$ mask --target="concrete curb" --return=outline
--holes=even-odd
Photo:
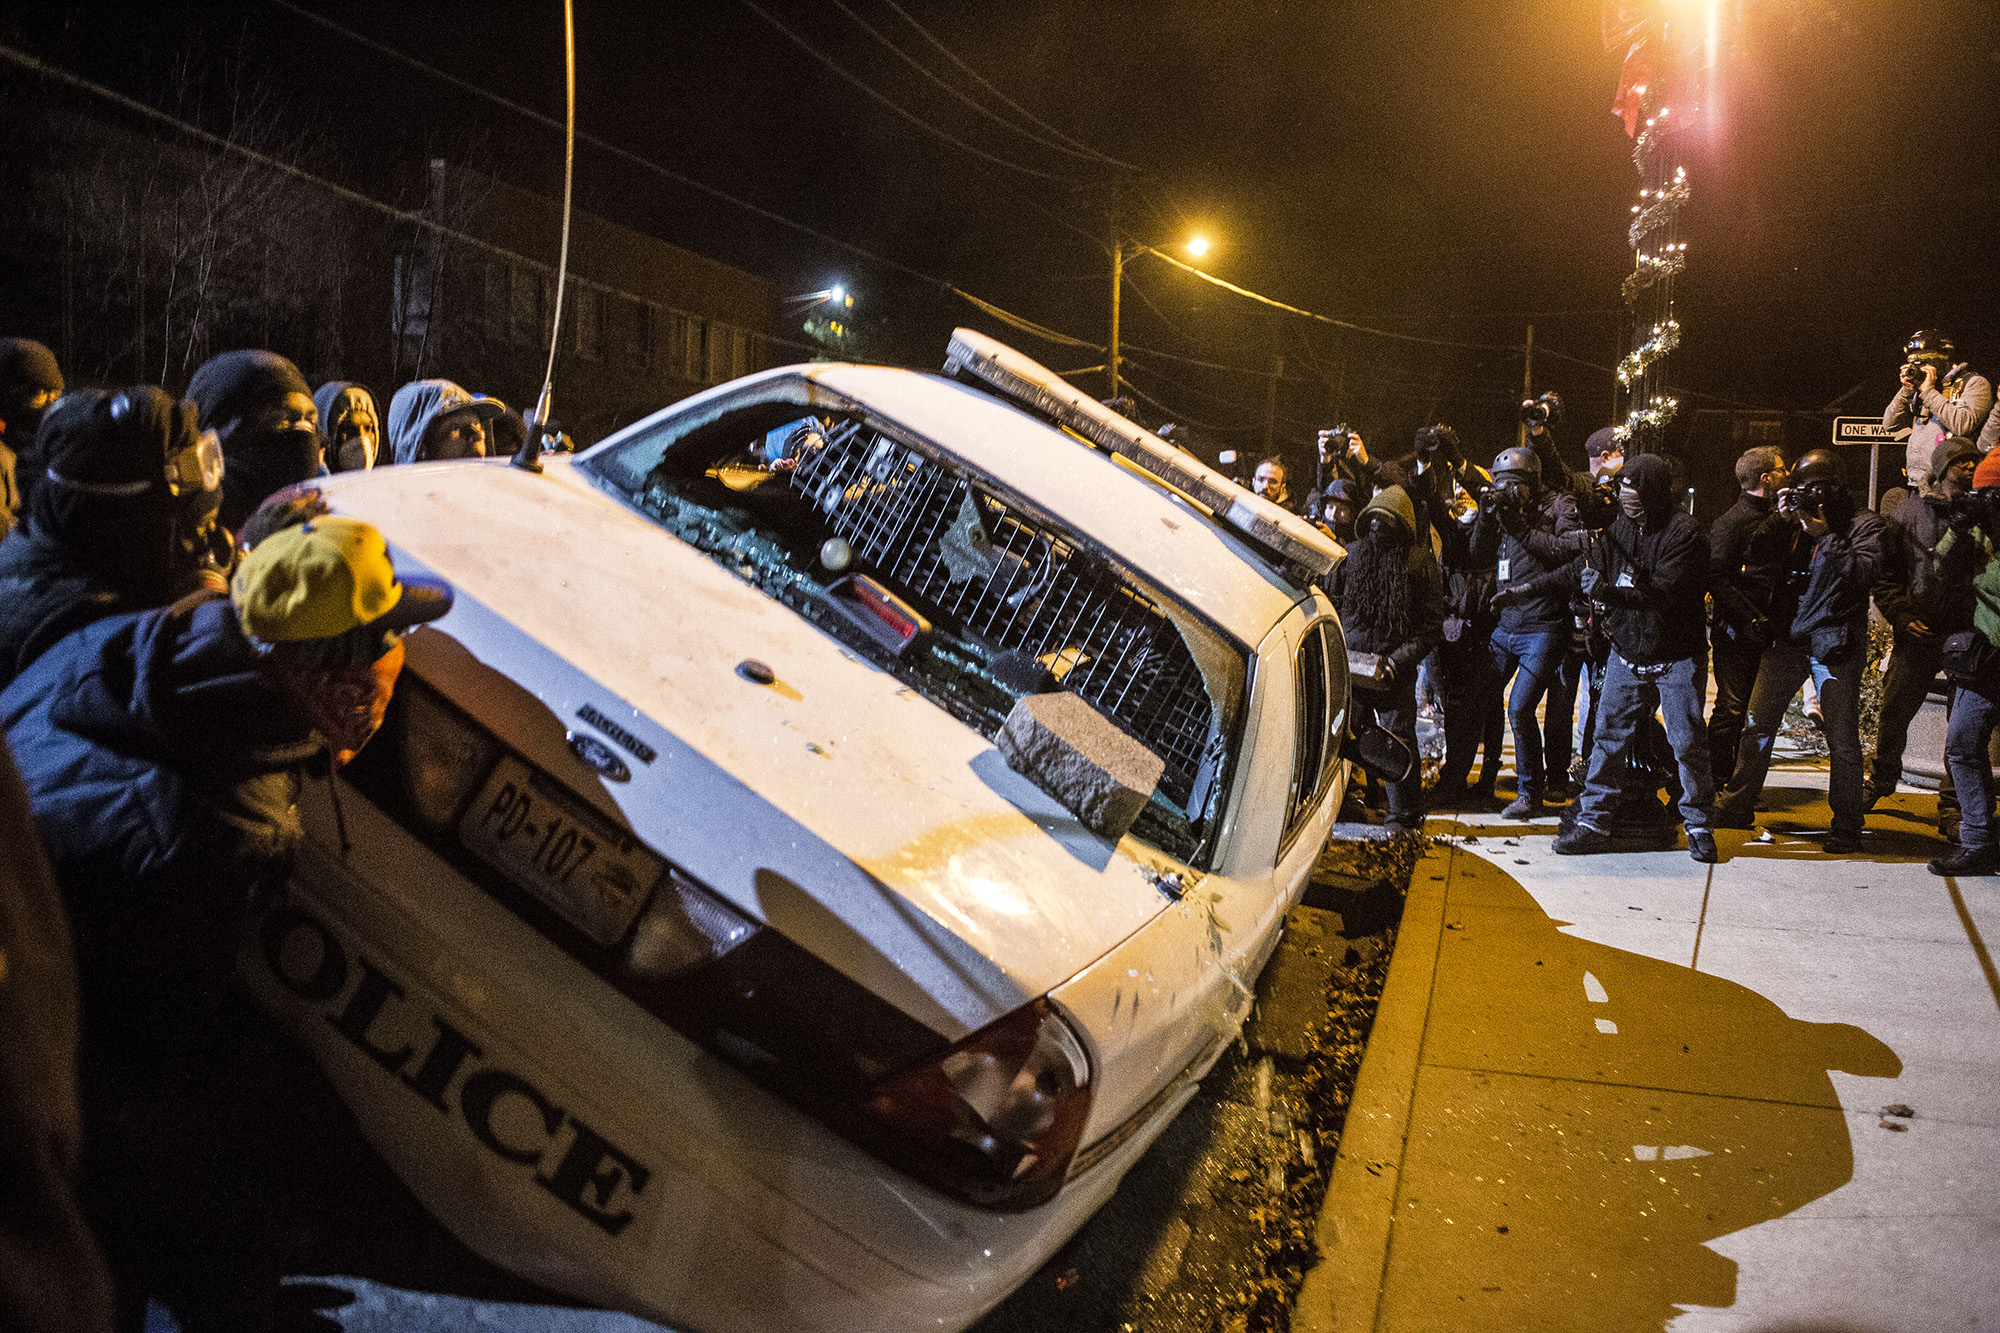
[[[1369,1333],[1376,1324],[1418,1066],[1443,931],[1446,896],[1455,847],[1431,848],[1413,871],[1392,958],[1357,1080],[1315,1237],[1322,1259],[1307,1277],[1294,1308],[1291,1327],[1297,1333]]]

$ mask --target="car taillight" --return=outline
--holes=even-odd
[[[671,869],[635,922],[624,950],[623,966],[636,980],[664,981],[720,958],[753,936],[758,924],[741,915],[677,869]]]
[[[905,1169],[941,1190],[988,1208],[1023,1210],[1047,1201],[1061,1189],[1088,1115],[1091,1100],[1089,1062],[1081,1042],[1054,1006],[1042,998],[961,1041],[941,1057],[881,1082],[864,1105],[877,1127],[890,1132],[875,1145]]]
[[[488,737],[424,688],[403,691],[404,732],[402,749],[404,790],[412,814],[433,834],[448,828],[490,767],[498,749]]]

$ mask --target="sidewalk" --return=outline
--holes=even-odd
[[[1702,867],[1680,852],[1559,859],[1549,850],[1555,823],[1513,824],[1489,815],[1432,819],[1430,833],[1451,835],[1419,864],[1317,1236],[1324,1259],[1309,1276],[1292,1321],[1299,1333],[1437,1330],[1809,1330],[1840,1333],[2000,1329],[2000,982],[1990,950],[2000,946],[2000,879],[1941,880],[1923,865],[1943,847],[1925,826],[1935,798],[1905,793],[1879,805],[1862,855],[1826,857],[1815,837],[1827,827],[1823,764],[1772,770],[1766,844],[1743,832],[1719,833],[1723,864]]]

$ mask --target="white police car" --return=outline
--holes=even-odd
[[[458,593],[450,616],[414,633],[389,721],[334,787],[311,784],[308,844],[289,894],[254,922],[241,961],[255,993],[316,1056],[380,1152],[442,1222],[496,1264],[576,1297],[701,1331],[963,1328],[1024,1280],[1101,1205],[1229,1043],[1343,795],[1347,656],[1333,608],[1314,585],[1340,548],[991,340],[960,330],[944,375],[839,363],[783,367],[687,399],[538,474],[498,460],[379,469],[328,480],[330,502],[387,534],[399,569],[445,577]],[[1043,771],[1011,768],[994,741],[1025,694],[1074,699],[1159,775],[1122,834]],[[1095,781],[1087,742],[1056,762]]]

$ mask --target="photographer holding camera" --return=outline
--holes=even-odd
[[[1822,845],[1831,854],[1859,851],[1865,811],[1859,720],[1859,683],[1867,661],[1867,605],[1882,568],[1887,530],[1880,516],[1857,507],[1846,487],[1839,460],[1830,450],[1816,449],[1803,456],[1776,497],[1775,512],[1802,532],[1811,544],[1788,561],[1773,607],[1774,642],[1763,655],[1751,694],[1730,786],[1717,799],[1717,827],[1753,828],[1754,810],[1769,768],[1772,746],[1790,701],[1809,677],[1817,684],[1832,761],[1828,792],[1833,827]]]
[[[1602,622],[1611,643],[1585,790],[1573,826],[1553,843],[1555,852],[1566,855],[1596,854],[1619,848],[1608,827],[1628,793],[1628,771],[1638,760],[1643,731],[1658,709],[1679,771],[1681,793],[1679,804],[1692,860],[1707,864],[1718,859],[1712,832],[1712,789],[1706,730],[1701,717],[1706,693],[1707,657],[1703,631],[1708,555],[1707,539],[1691,517],[1675,503],[1671,473],[1665,459],[1649,454],[1634,458],[1618,473],[1619,516],[1571,567],[1579,590],[1602,608]]]
[[[1743,452],[1734,468],[1741,493],[1736,503],[1710,526],[1711,649],[1716,693],[1708,724],[1711,762],[1717,789],[1728,787],[1733,775],[1746,712],[1762,659],[1778,634],[1773,624],[1786,624],[1795,608],[1795,592],[1780,611],[1776,604],[1789,569],[1802,576],[1810,561],[1812,542],[1796,521],[1777,512],[1777,496],[1792,475],[1777,449],[1763,445]]]
[[[1990,418],[1995,396],[1988,378],[1970,372],[1968,364],[1956,361],[1957,349],[1951,339],[1936,329],[1921,329],[1905,343],[1899,390],[1885,411],[1882,423],[1892,431],[1910,427],[1904,471],[1912,488],[1920,487],[1931,472],[1931,455],[1936,446],[1950,436],[1980,437]]]
[[[1935,568],[1942,585],[1941,600],[1945,608],[1959,608],[1957,625],[1946,625],[1939,654],[1945,674],[1954,687],[1947,726],[1945,761],[1960,801],[1959,847],[1928,864],[1932,873],[1943,876],[2000,874],[2000,848],[1995,839],[1990,744],[1996,723],[2000,723],[2000,559],[1996,559],[1994,534],[2000,533],[2000,453],[1988,454],[1975,469],[1970,494],[1951,506],[1946,530],[1937,542]]]
[[[1972,513],[1970,494],[1980,456],[1971,440],[1952,435],[1934,449],[1930,474],[1893,509],[1883,569],[1874,589],[1874,602],[1893,630],[1893,647],[1882,687],[1876,749],[1863,797],[1868,808],[1897,790],[1910,726],[1941,668],[1944,636],[1969,624],[1962,590],[1956,605],[1948,599],[1936,565],[1936,549],[1954,516],[1964,522]],[[1948,770],[1939,790],[1939,831],[1954,838],[1960,819]]]
[[[1504,690],[1510,677],[1514,683],[1506,705],[1515,740],[1516,798],[1502,813],[1504,818],[1528,819],[1542,813],[1549,784],[1544,765],[1547,752],[1561,756],[1566,780],[1569,717],[1550,706],[1545,731],[1538,729],[1535,712],[1555,681],[1570,647],[1573,616],[1565,567],[1584,550],[1587,538],[1571,494],[1543,486],[1542,461],[1532,449],[1517,447],[1501,451],[1492,464],[1493,485],[1484,492],[1471,543],[1476,561],[1494,563],[1496,583],[1492,604],[1499,616],[1488,647],[1494,684]]]

